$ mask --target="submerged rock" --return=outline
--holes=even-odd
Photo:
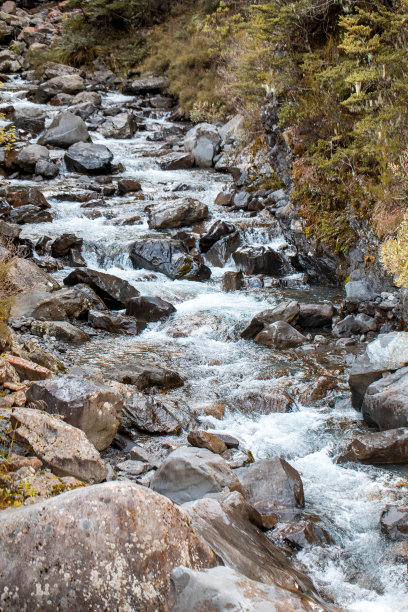
[[[4,612],[31,610],[70,612],[74,610],[142,610],[152,612],[165,609],[165,602],[170,583],[170,574],[175,567],[183,565],[197,570],[215,566],[215,556],[179,509],[168,500],[146,488],[127,481],[115,481],[69,492],[42,503],[0,513],[0,547],[4,551],[0,559],[0,596]],[[15,543],[9,547],[10,539]]]

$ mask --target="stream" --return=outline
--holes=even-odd
[[[202,424],[210,430],[227,432],[238,438],[243,448],[250,449],[255,459],[281,455],[300,472],[304,485],[306,505],[301,516],[318,521],[332,537],[332,544],[309,547],[297,552],[297,559],[324,595],[330,598],[343,610],[367,612],[401,612],[408,608],[407,567],[397,563],[379,526],[379,517],[386,504],[396,500],[408,475],[403,469],[366,466],[356,467],[337,465],[331,455],[343,439],[364,430],[360,413],[351,408],[347,388],[347,367],[364,345],[348,348],[325,344],[311,350],[295,349],[280,351],[264,347],[240,338],[240,333],[255,313],[290,299],[306,302],[335,302],[341,299],[337,290],[303,284],[302,275],[290,275],[287,289],[260,289],[256,287],[230,293],[222,291],[222,276],[226,270],[236,270],[231,257],[220,268],[207,261],[213,275],[208,282],[173,281],[161,274],[133,269],[129,259],[130,246],[137,239],[175,234],[180,230],[157,231],[149,229],[145,209],[147,204],[169,201],[176,194],[196,198],[208,205],[212,218],[203,225],[206,229],[217,219],[228,221],[240,229],[243,244],[284,245],[284,238],[273,222],[261,213],[251,219],[246,213],[214,205],[216,195],[229,187],[229,175],[199,169],[164,171],[159,169],[156,156],[162,143],[147,139],[156,132],[175,125],[168,120],[168,113],[145,108],[146,128],[128,140],[107,139],[92,131],[93,142],[107,145],[114,154],[114,163],[123,163],[124,171],[115,177],[131,178],[141,182],[145,201],[132,195],[107,197],[103,206],[88,209],[67,197],[93,181],[87,177],[68,173],[61,164],[61,174],[51,182],[12,181],[39,186],[52,207],[53,222],[23,226],[22,236],[35,240],[44,236],[57,237],[64,233],[73,233],[83,239],[82,253],[88,267],[108,272],[128,280],[144,295],[156,295],[173,303],[177,310],[168,320],[150,324],[139,336],[117,336],[106,333],[94,334],[90,343],[69,349],[71,359],[82,366],[94,366],[106,373],[112,366],[129,364],[140,359],[176,370],[186,381],[183,387],[167,393],[183,415],[188,415],[192,407],[208,402],[221,402],[227,405],[225,418],[201,417]],[[306,384],[327,370],[338,377],[340,386],[331,405],[315,407],[298,404],[295,412],[258,415],[255,408],[244,411],[239,409],[237,400],[250,392],[259,393],[278,387],[287,389]],[[32,105],[22,96],[28,84],[13,78],[2,89],[3,102],[22,107]],[[133,97],[111,92],[103,95],[103,106],[123,105],[132,101]],[[39,105],[48,111],[49,118],[64,108]],[[73,268],[67,268],[54,273],[60,282]],[[137,215],[141,218],[139,224],[122,224]],[[180,185],[190,188],[179,193]]]

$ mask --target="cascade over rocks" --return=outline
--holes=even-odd
[[[206,266],[195,256],[190,255],[189,250],[182,241],[173,239],[146,239],[135,242],[130,252],[130,257],[133,267],[137,269],[143,268],[149,270],[160,272],[173,279],[200,280],[207,280],[211,274],[210,269]]]
[[[357,409],[361,408],[367,388],[372,383],[381,378],[385,372],[391,372],[408,365],[408,332],[392,332],[387,334],[382,334],[375,340],[368,345],[364,354],[358,357],[351,367],[349,378],[349,384],[352,395],[352,405]]]
[[[82,430],[97,450],[103,450],[110,445],[120,425],[123,401],[120,395],[105,385],[89,380],[67,375],[49,381],[34,382],[27,391],[27,402],[41,402],[42,408],[51,414],[58,414],[64,417],[66,422]]]
[[[87,268],[80,268],[72,271],[64,280],[64,284],[68,286],[74,286],[78,284],[87,284],[100,297],[109,308],[118,310],[126,307],[128,301],[132,298],[139,296],[139,292],[127,281],[113,275]]]
[[[39,144],[44,145],[51,145],[63,148],[68,148],[77,143],[89,141],[90,137],[85,122],[79,117],[68,111],[57,114],[43,136],[39,140]]]
[[[191,525],[183,513],[168,500],[150,490],[127,481],[116,481],[74,490],[45,502],[0,513],[0,545],[3,552],[0,561],[0,595],[4,612],[23,610],[61,611],[121,609],[154,612],[164,609],[172,570],[180,565],[199,570],[216,565],[215,555]],[[9,547],[10,538],[15,543]]]
[[[70,146],[64,157],[65,162],[68,170],[74,172],[93,175],[94,174],[108,174],[111,170],[111,163],[113,159],[113,155],[109,149],[104,145],[98,144],[93,144],[85,142],[76,142]]]
[[[207,494],[219,492],[225,489],[242,492],[243,489],[237,477],[226,462],[218,455],[204,448],[184,447],[179,447],[168,456],[156,472],[151,482],[151,488],[159,493],[168,497],[175,503],[180,504],[202,498]]]
[[[192,198],[187,198],[179,203],[177,200],[173,202],[168,202],[154,206],[148,208],[149,223],[149,227],[153,229],[166,229],[184,227],[195,223],[207,219],[209,215],[208,206]]]

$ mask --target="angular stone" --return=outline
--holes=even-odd
[[[382,513],[380,518],[381,530],[384,533],[392,540],[408,540],[408,506],[402,506],[388,505]]]
[[[370,331],[377,331],[377,323],[374,318],[362,313],[356,315],[350,314],[334,326],[332,332],[334,337],[349,337],[354,334],[364,334]]]
[[[124,195],[128,193],[138,192],[141,191],[141,186],[140,182],[135,180],[129,179],[120,179],[118,182],[118,188],[120,195]]]
[[[91,268],[80,268],[72,271],[64,280],[64,285],[71,286],[84,283],[93,289],[109,308],[116,309],[121,309],[125,308],[129,299],[135,297],[139,297],[139,292],[127,281],[113,275],[90,269]]]
[[[97,450],[103,450],[110,445],[119,427],[122,415],[123,401],[121,396],[105,385],[73,376],[65,375],[50,381],[35,382],[31,385],[27,393],[27,401],[40,403],[43,409],[52,414],[62,415],[67,423],[82,430]]]
[[[74,172],[92,175],[95,174],[105,174],[111,172],[111,163],[113,159],[113,154],[105,145],[82,142],[77,142],[71,145],[64,156],[65,162],[68,170]]]
[[[248,413],[262,414],[283,413],[291,412],[294,404],[293,400],[288,393],[282,390],[272,390],[251,391],[242,396],[235,398],[234,403],[242,410]]]
[[[39,144],[46,145],[51,145],[64,148],[70,147],[76,143],[89,141],[89,134],[85,122],[79,117],[68,111],[57,114],[43,136],[39,139]]]
[[[22,358],[6,354],[4,358],[16,371],[20,377],[21,380],[27,380],[32,381],[43,380],[52,377],[52,372],[48,369],[37,364]]]
[[[382,334],[375,340],[368,345],[364,354],[358,357],[352,365],[349,376],[349,384],[352,395],[352,404],[354,408],[360,409],[362,405],[367,388],[370,384],[381,378],[384,373],[394,371],[408,365],[408,332],[392,332],[387,334]]]
[[[49,336],[61,341],[70,343],[71,344],[82,344],[91,340],[90,336],[85,332],[77,327],[73,326],[71,323],[63,321],[48,321],[44,322],[40,321],[34,321],[31,325],[31,333],[40,337]]]
[[[29,447],[32,452],[47,466],[58,475],[67,476],[73,476],[84,482],[96,483],[105,480],[107,473],[107,469],[99,454],[82,431],[68,424],[56,417],[31,408],[14,408],[12,415],[12,423],[16,428],[15,433],[16,441]]]
[[[50,246],[51,248],[51,253],[53,257],[62,257],[68,254],[69,250],[76,247],[81,247],[83,243],[83,239],[78,237],[73,234],[65,233],[60,236],[53,241]]]
[[[254,338],[266,326],[278,321],[284,321],[290,324],[296,324],[300,310],[298,302],[294,301],[289,302],[285,302],[271,309],[266,310],[256,314],[252,319],[247,327],[242,331],[241,336],[242,338],[247,339]]]
[[[172,570],[179,565],[200,569],[216,565],[215,556],[179,509],[169,501],[146,488],[127,481],[114,481],[91,487],[80,488],[41,503],[1,513],[0,517],[0,547],[4,551],[0,559],[0,595],[5,612],[28,609],[46,612],[71,612],[75,610],[141,610],[148,612],[164,610]]]
[[[202,203],[195,199],[191,198],[187,198],[182,201],[166,202],[162,204],[156,205],[148,209],[149,223],[149,227],[155,230],[177,228],[187,226],[208,219],[209,213],[207,205]]]
[[[170,170],[189,169],[193,167],[194,163],[194,156],[190,153],[173,152],[162,156],[159,161],[159,166],[161,170]]]
[[[385,430],[394,429],[400,427],[408,427],[408,366],[391,374],[385,375],[377,381],[370,384],[367,389],[362,406],[362,412],[365,422],[372,427],[377,427],[381,430]]]
[[[145,433],[162,435],[167,434],[175,434],[179,433],[181,429],[181,425],[179,421],[165,404],[153,396],[147,396],[137,392],[128,391],[124,397],[124,405],[123,412],[124,422],[123,424],[129,428],[136,428]]]
[[[226,462],[219,456],[206,449],[200,449],[192,447],[180,447],[167,457],[153,477],[151,484],[152,489],[171,499],[175,503],[180,504],[201,498],[210,493],[215,493],[227,488],[231,491],[243,491],[241,484]]]
[[[223,274],[222,285],[223,291],[228,292],[232,292],[241,289],[243,282],[243,276],[242,272],[228,271]]]
[[[90,310],[88,314],[88,324],[97,329],[101,329],[111,333],[123,335],[137,335],[146,328],[146,323],[140,321],[132,317],[113,312],[96,310]]]
[[[192,446],[200,448],[205,448],[209,450],[214,453],[221,454],[227,450],[227,446],[218,436],[204,430],[191,430],[188,435],[187,438],[188,441]]]
[[[166,77],[157,76],[150,76],[148,77],[143,77],[126,84],[124,88],[124,93],[132,95],[157,94],[168,88],[169,82]]]
[[[334,313],[334,309],[332,304],[317,304],[301,303],[299,306],[299,316],[297,321],[301,328],[306,329],[313,329],[331,326]]]
[[[351,441],[346,450],[340,457],[339,461],[357,461],[367,464],[389,464],[408,463],[408,427],[404,428],[392,429],[382,432],[365,434],[358,437]]]
[[[199,245],[201,253],[206,253],[218,240],[235,232],[236,230],[235,226],[220,220],[218,220],[212,225],[206,233],[200,239]]]
[[[332,543],[328,534],[328,533],[316,523],[310,520],[306,520],[295,523],[282,523],[275,527],[272,533],[273,540],[282,540],[297,550],[314,545],[324,545]]]
[[[180,387],[185,383],[182,377],[176,372],[160,366],[145,364],[135,364],[131,365],[121,365],[109,369],[107,373],[107,378],[117,381],[123,384],[128,384],[133,386],[142,391],[156,386],[164,390]]]
[[[302,480],[296,469],[283,459],[278,457],[257,461],[249,466],[235,471],[247,494],[247,500],[259,513],[262,517],[264,529],[270,529],[275,525],[278,517],[282,519],[291,518],[297,513],[297,509],[304,507],[304,497]]]
[[[176,311],[175,307],[170,303],[155,296],[142,296],[138,297],[135,297],[128,300],[126,308],[126,314],[130,315],[139,321],[146,322],[155,322],[166,318]]]
[[[259,332],[253,340],[257,343],[269,347],[281,349],[297,347],[306,342],[307,342],[307,338],[290,325],[284,321],[278,321],[264,328],[260,333]]]
[[[287,266],[282,256],[277,252],[271,248],[262,246],[257,247],[251,246],[244,246],[233,253],[233,259],[239,270],[248,275],[265,274],[275,276],[280,276],[285,273]]]
[[[131,139],[136,130],[136,124],[133,117],[128,112],[123,112],[107,119],[98,130],[102,135],[108,138],[125,139]]]

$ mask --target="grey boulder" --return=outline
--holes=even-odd
[[[177,200],[173,202],[169,202],[151,207],[148,211],[149,221],[149,227],[153,229],[164,229],[177,228],[194,224],[208,218],[209,214],[208,207],[204,204],[193,198],[187,198],[179,203]]]
[[[367,389],[362,406],[362,412],[364,420],[369,426],[373,426],[383,430],[387,430],[402,427],[408,427],[408,366],[386,376],[370,384]]]
[[[76,143],[89,141],[89,134],[85,123],[81,118],[68,111],[57,114],[43,136],[39,139],[39,144],[44,145],[51,145],[63,148],[67,148]]]
[[[105,145],[82,142],[76,142],[70,146],[64,157],[65,163],[68,170],[73,172],[93,175],[94,174],[105,174],[111,171],[111,163],[113,159],[113,154]]]
[[[284,321],[278,321],[266,327],[255,337],[254,341],[258,344],[272,348],[283,349],[297,347],[306,342],[307,342],[307,338],[293,327]]]

